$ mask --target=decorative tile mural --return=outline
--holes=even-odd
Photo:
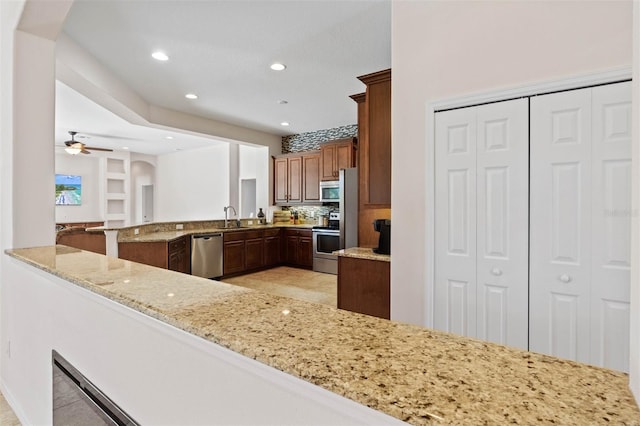
[[[320,149],[320,144],[321,142],[350,137],[357,137],[358,133],[358,128],[357,124],[353,124],[334,128],[303,133],[282,137],[282,153],[290,153],[315,150]]]

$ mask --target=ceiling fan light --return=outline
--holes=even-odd
[[[81,151],[81,149],[77,147],[71,146],[67,147],[65,149],[66,152],[72,155],[76,155],[80,153]]]

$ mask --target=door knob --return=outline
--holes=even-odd
[[[491,270],[491,272],[494,276],[498,276],[502,275],[503,271],[500,269],[496,267]]]
[[[572,281],[572,277],[566,274],[562,274],[559,278],[559,280],[565,283],[568,283]]]

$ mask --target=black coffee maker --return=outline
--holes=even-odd
[[[373,223],[374,230],[380,233],[378,247],[373,249],[374,252],[380,254],[390,254],[391,223],[391,219],[376,219]]]

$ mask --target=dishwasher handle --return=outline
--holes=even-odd
[[[222,233],[214,233],[216,234],[211,234],[195,235],[191,238],[196,239],[206,239],[206,240],[210,239],[214,237],[222,237]]]

